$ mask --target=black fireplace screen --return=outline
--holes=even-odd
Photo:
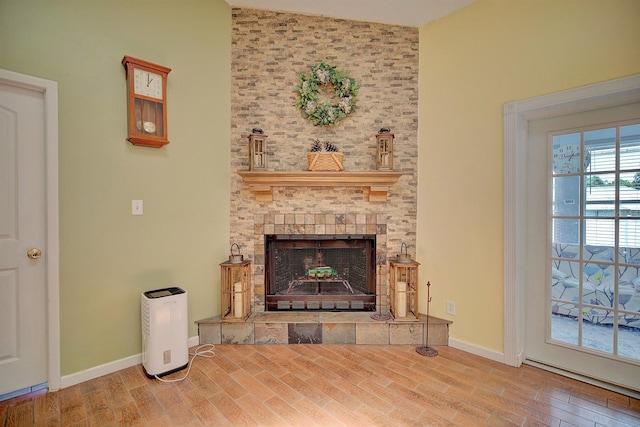
[[[375,236],[371,235],[345,236],[339,235],[266,235],[265,240],[266,245],[265,274],[266,304],[267,310],[375,310]]]

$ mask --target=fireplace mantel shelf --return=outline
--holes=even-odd
[[[257,201],[268,202],[273,201],[273,187],[362,187],[368,200],[372,202],[386,202],[389,188],[396,183],[403,174],[401,172],[383,171],[350,172],[296,171],[238,171],[238,173],[254,193]]]

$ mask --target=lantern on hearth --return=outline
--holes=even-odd
[[[395,321],[417,321],[419,317],[418,308],[418,268],[420,264],[412,259],[405,253],[397,256],[394,260],[390,260],[389,276],[390,294],[390,308]]]
[[[266,136],[261,128],[254,128],[248,138],[249,140],[249,170],[266,170],[267,166],[267,157],[266,142],[267,134]]]
[[[250,294],[251,274],[251,261],[243,259],[243,255],[232,253],[235,245],[239,249],[238,245],[234,244],[231,248],[231,254],[228,261],[220,264],[221,272],[221,320],[225,322],[238,322],[243,321],[248,317],[251,312]]]
[[[376,136],[377,147],[376,150],[376,170],[393,170],[393,146],[394,134],[391,133],[389,128],[382,128]]]

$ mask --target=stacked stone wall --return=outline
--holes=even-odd
[[[264,280],[260,263],[264,242],[258,231],[265,226],[264,218],[296,215],[352,215],[385,218],[386,246],[383,254],[377,254],[380,270],[386,272],[387,254],[399,254],[402,242],[407,243],[410,253],[415,254],[417,200],[418,62],[418,32],[415,28],[240,8],[233,8],[232,24],[231,210],[230,214],[231,242],[240,245],[245,256],[258,262],[254,269],[254,311],[262,311],[264,306]],[[361,188],[290,187],[273,189],[273,203],[257,202],[253,194],[235,172],[248,169],[248,135],[255,126],[261,128],[268,136],[268,171],[302,171],[307,169],[307,153],[314,140],[331,141],[344,155],[345,171],[375,171],[376,133],[383,127],[390,127],[394,135],[394,170],[404,173],[398,183],[390,188],[387,202],[368,202]],[[315,126],[303,117],[295,106],[300,75],[321,61],[345,71],[356,80],[359,89],[356,111],[335,126]],[[378,279],[385,281],[387,276],[383,273]]]

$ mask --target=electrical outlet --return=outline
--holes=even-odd
[[[446,306],[446,310],[447,314],[451,315],[455,315],[455,302],[449,301],[447,301]]]

